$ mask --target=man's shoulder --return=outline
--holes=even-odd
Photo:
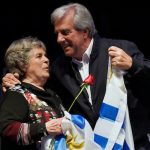
[[[64,75],[64,73],[65,75],[67,71],[70,70],[70,64],[72,63],[70,63],[72,59],[72,58],[61,55],[63,56],[59,57],[52,63],[51,68],[51,79],[56,77],[57,76],[58,77],[59,75],[59,77]]]
[[[117,45],[115,44],[119,45],[118,44],[122,45],[123,43],[123,45],[130,44],[134,44],[134,42],[126,39],[122,39],[118,38],[119,39],[115,38],[109,38],[103,37],[102,36],[101,41],[105,43],[105,42],[110,44],[113,45]]]
[[[61,56],[57,57],[53,63],[52,64],[52,68],[55,67],[60,67],[64,66],[64,65],[69,63],[71,60],[71,58],[70,57],[66,57],[63,53]]]
[[[96,42],[100,43],[98,42],[105,44],[103,43],[107,44],[105,43],[110,44],[115,44],[113,45],[118,44],[134,44],[134,42],[128,39],[119,38],[115,38],[100,36],[99,34],[95,34],[94,37],[93,36],[95,42],[98,43]]]

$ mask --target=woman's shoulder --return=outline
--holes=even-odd
[[[24,93],[24,89],[22,85],[23,84],[16,84],[15,86],[8,89],[8,92],[14,91],[20,93]]]
[[[22,95],[22,91],[20,87],[21,86],[16,85],[18,86],[14,86],[14,87],[9,89],[5,92],[3,96],[3,100],[2,105],[8,105],[15,106],[13,105],[20,106],[20,107],[23,106],[25,107],[27,104],[27,102],[23,94]]]

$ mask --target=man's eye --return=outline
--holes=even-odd
[[[67,35],[71,32],[69,30],[65,30],[63,31],[62,32],[63,35]]]

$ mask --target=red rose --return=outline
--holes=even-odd
[[[89,75],[83,82],[81,86],[81,88],[77,95],[74,99],[68,110],[68,112],[69,112],[77,99],[85,88],[89,85],[93,85],[94,83],[94,79],[93,75],[89,74]]]
[[[89,74],[89,76],[82,82],[88,84],[89,85],[93,85],[94,83],[94,79],[93,75]]]

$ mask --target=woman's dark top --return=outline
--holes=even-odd
[[[42,90],[30,84],[24,83],[20,84],[22,85],[16,85],[14,88],[10,89],[5,93],[3,102],[0,109],[0,133],[2,137],[2,150],[14,149],[17,150],[27,150],[25,149],[32,150],[36,150],[40,145],[41,138],[47,134],[45,126],[45,122],[46,122],[52,119],[58,118],[63,116],[63,114],[61,102],[58,96],[53,91],[49,90]]]

